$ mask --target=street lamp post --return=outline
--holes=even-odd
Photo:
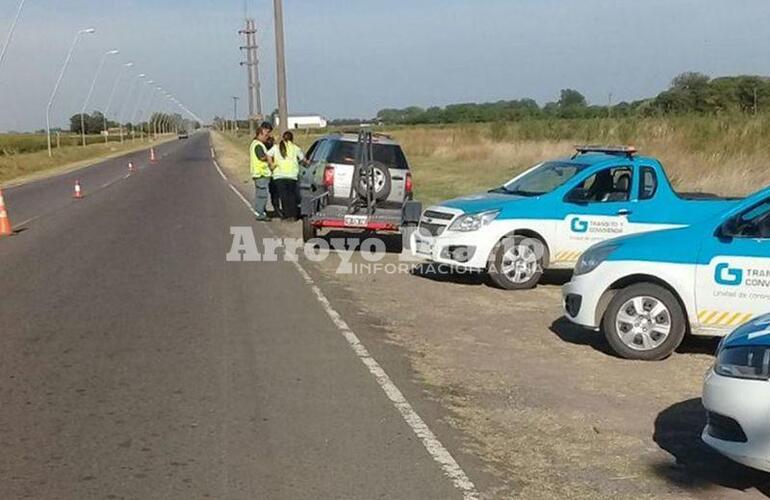
[[[100,73],[104,65],[107,56],[119,54],[119,50],[109,50],[103,54],[98,66],[92,83],[83,105],[80,115],[81,125],[82,146],[86,148],[86,142],[85,125],[84,114],[93,92]]]
[[[5,58],[7,49],[11,42],[14,32],[19,20],[24,4],[26,0],[20,0],[17,9],[16,14],[9,30],[5,43],[0,50],[0,67],[2,67],[2,64]]]
[[[143,74],[139,74],[133,79],[126,97],[122,104],[118,114],[118,118],[120,131],[120,137],[121,145],[124,141],[123,124],[125,118],[125,113],[130,102],[135,87],[137,82],[141,79],[147,75]]]
[[[143,89],[139,99],[134,113],[134,117],[133,121],[136,121],[140,119],[142,115],[140,112],[143,108],[140,106],[144,101],[145,94],[144,91],[146,89],[150,89],[150,99],[152,96],[152,87],[155,82],[151,80],[146,81],[147,87]],[[141,137],[143,141],[144,135],[144,127],[142,124],[141,133]]]
[[[138,98],[134,111],[130,116],[131,120],[132,128],[131,127],[132,142],[135,138],[135,123],[138,111],[141,103],[144,97],[145,91],[148,88],[143,86],[139,91]]]
[[[95,33],[95,28],[89,28],[78,31],[69,50],[53,90],[46,108],[46,118],[47,140],[49,158],[52,156],[52,150],[50,126],[50,113],[52,105],[58,91],[61,81],[68,66],[77,43],[83,34],[91,34]]]
[[[104,123],[103,127],[106,132],[108,129],[108,120],[107,116],[109,112],[117,89],[120,81],[123,75],[127,69],[132,67],[134,63],[130,62],[123,65],[116,78],[111,91],[108,101],[107,105],[104,112]],[[109,143],[108,142],[108,135],[109,134],[105,133],[105,144]]]

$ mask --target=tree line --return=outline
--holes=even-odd
[[[160,131],[172,131],[193,128],[198,128],[201,126],[197,122],[193,123],[185,119],[178,113],[169,114],[156,112],[152,114],[149,120],[136,123],[127,123],[123,124],[123,130],[143,130],[147,132]],[[76,114],[70,117],[70,132],[77,134],[81,133],[81,124],[82,122],[86,134],[102,134],[106,126],[107,130],[117,128],[122,125],[118,122],[110,120],[105,120],[104,114],[100,111],[93,111],[95,112],[83,114],[83,119],[81,122],[81,114]]]
[[[652,98],[606,105],[591,105],[579,91],[572,89],[562,89],[558,101],[549,102],[542,106],[530,98],[483,103],[466,103],[424,108],[413,106],[402,109],[384,109],[378,112],[375,120],[387,124],[423,124],[516,121],[531,118],[591,118],[640,116],[645,117],[692,113],[705,114],[719,114],[732,112],[755,113],[770,111],[770,78],[757,76],[737,76],[713,78],[701,73],[688,72],[679,75],[673,79],[669,88]]]

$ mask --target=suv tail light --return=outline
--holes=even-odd
[[[412,193],[413,185],[412,176],[410,172],[406,172],[405,183],[405,190],[407,194],[411,194]]]
[[[327,165],[324,170],[323,181],[324,186],[328,188],[332,188],[334,184],[334,166]]]

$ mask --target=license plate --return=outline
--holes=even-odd
[[[421,240],[417,238],[415,240],[415,252],[419,254],[430,256],[432,255],[433,246],[430,242]]]
[[[352,227],[366,227],[368,224],[368,216],[364,215],[344,215],[344,222],[345,226]]]

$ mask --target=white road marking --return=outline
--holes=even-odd
[[[358,358],[366,367],[389,399],[402,416],[404,420],[421,442],[434,461],[438,463],[446,476],[451,480],[455,488],[462,492],[464,500],[478,500],[478,493],[474,484],[451,454],[430,429],[425,422],[414,409],[378,362],[374,359],[358,337],[347,324],[299,262],[291,261],[305,282],[310,287],[326,313],[345,339]],[[251,204],[225,176],[231,190],[242,200],[251,213],[256,214]],[[264,225],[272,235],[276,235],[269,226]],[[219,170],[220,174],[224,176],[215,160],[214,166]]]
[[[220,167],[216,160],[212,160],[219,174],[222,178],[223,180],[228,181],[228,180],[224,173]]]
[[[28,224],[41,217],[42,216],[39,215],[32,217],[14,225],[17,227],[23,226],[27,224]]]

